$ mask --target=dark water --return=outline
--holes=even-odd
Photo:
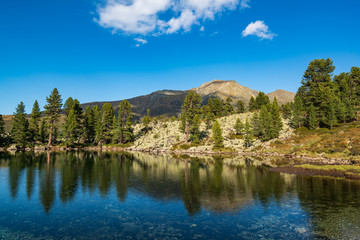
[[[328,178],[296,176],[271,172],[257,161],[246,159],[222,159],[218,157],[206,159],[179,159],[169,156],[157,156],[144,154],[80,152],[81,153],[19,153],[15,155],[0,154],[0,239],[360,239],[360,183]]]

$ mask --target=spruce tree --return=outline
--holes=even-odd
[[[244,101],[240,100],[239,99],[236,103],[236,112],[239,113],[244,113],[245,111],[245,105]]]
[[[27,143],[29,139],[30,134],[29,129],[29,123],[27,119],[26,120],[25,106],[23,102],[20,102],[17,107],[13,117],[13,124],[11,132],[11,135],[13,139],[16,144],[22,147],[26,146]]]
[[[213,127],[212,127],[214,146],[215,147],[219,148],[224,147],[223,141],[222,130],[218,121],[216,120],[214,123]]]
[[[49,97],[45,97],[48,104],[44,106],[45,110],[45,114],[47,118],[49,130],[48,131],[49,135],[48,146],[52,146],[52,136],[54,133],[55,127],[59,119],[62,105],[62,101],[61,96],[58,91],[57,88],[54,88]]]
[[[313,104],[310,104],[310,106],[308,110],[308,113],[307,126],[310,130],[314,130],[317,129],[318,125],[318,121],[316,115],[315,108]]]
[[[236,135],[241,135],[243,134],[244,126],[243,122],[238,118],[237,117],[234,127]]]
[[[244,128],[244,146],[247,148],[251,146],[253,141],[253,131],[251,127],[251,125],[247,117]]]
[[[181,121],[180,130],[185,133],[185,143],[188,143],[190,139],[196,139],[199,135],[200,116],[199,115],[200,113],[201,97],[199,94],[195,94],[193,91],[190,91],[188,95],[186,97],[182,106]]]

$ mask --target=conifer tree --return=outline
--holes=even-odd
[[[233,114],[234,112],[234,107],[232,105],[233,99],[229,97],[226,100],[224,108],[224,113],[225,117],[227,115]]]
[[[273,132],[272,138],[276,138],[279,137],[279,134],[283,127],[283,125],[279,108],[276,97],[274,100],[272,104],[271,105],[271,114],[272,118]]]
[[[253,135],[258,137],[259,136],[260,136],[262,129],[261,131],[260,117],[258,112],[255,112],[252,117],[251,119],[251,123],[252,127]]]
[[[255,100],[253,96],[251,96],[249,103],[249,110],[252,111],[257,109],[256,101]]]
[[[305,110],[301,99],[300,96],[297,95],[295,98],[295,101],[293,105],[293,114],[291,123],[294,128],[299,128],[304,125],[304,120]]]
[[[247,117],[244,128],[244,146],[247,148],[251,146],[253,141],[253,133],[250,122],[249,121]]]
[[[214,120],[215,120],[215,116],[213,112],[209,111],[206,113],[205,120],[206,128],[209,129],[210,129],[213,124]]]
[[[273,138],[275,134],[274,135],[275,132],[273,123],[273,119],[271,114],[268,110],[268,108],[264,105],[262,105],[260,112],[260,131],[259,138],[263,141],[267,141]]]
[[[244,126],[243,122],[238,118],[237,117],[234,127],[236,135],[241,135],[243,134]]]
[[[67,145],[70,146],[74,145],[74,144],[79,142],[81,137],[82,137],[83,129],[82,123],[83,115],[81,106],[78,100],[76,99],[75,98],[70,106],[70,110],[65,120],[64,131],[64,135]]]
[[[148,115],[144,116],[143,120],[143,124],[145,128],[145,130],[147,133],[149,129],[149,125],[151,121],[150,113],[150,109],[147,109],[147,114]]]
[[[100,108],[96,105],[92,108],[94,115],[95,133],[95,139],[96,143],[102,145],[104,142],[104,129],[102,117],[102,113]]]
[[[127,119],[126,125],[124,133],[124,139],[126,143],[133,142],[134,138],[134,133],[132,132],[134,132],[132,124],[132,115],[130,114]]]
[[[45,98],[48,104],[44,106],[45,110],[45,114],[47,118],[49,130],[48,132],[49,134],[48,146],[52,146],[52,136],[54,133],[55,127],[59,119],[62,105],[62,101],[61,96],[56,88],[54,88],[49,97]]]
[[[72,97],[69,97],[65,102],[64,106],[63,106],[66,116],[68,116],[71,109],[73,109],[73,107],[74,101]]]
[[[310,130],[315,130],[318,126],[318,121],[316,115],[315,108],[313,104],[310,104],[310,106],[308,110],[308,116],[307,125]]]
[[[262,106],[270,104],[270,101],[268,96],[263,92],[259,92],[255,100],[255,106],[256,108],[254,109],[261,109]]]
[[[25,106],[23,102],[20,102],[17,107],[13,117],[13,124],[11,132],[12,137],[15,143],[22,147],[26,146],[27,141],[28,142],[30,134],[29,129],[29,123],[27,119],[26,120]]]
[[[127,131],[133,128],[128,128],[128,124],[132,125],[131,118],[128,117],[131,116],[131,104],[126,100],[124,100],[120,103],[118,117],[119,121],[118,130],[120,138],[119,137],[119,142],[122,143],[129,142],[127,141],[131,138],[127,137],[129,136],[133,133]],[[129,121],[130,118],[130,123]]]
[[[38,141],[40,140],[40,124],[41,118],[40,120],[41,115],[39,105],[37,101],[36,99],[33,105],[31,116],[29,129],[30,129],[31,136],[31,140]]]
[[[347,115],[347,109],[345,103],[343,101],[339,100],[336,106],[336,114],[339,122],[346,123]]]
[[[329,126],[332,131],[334,126],[335,125],[337,124],[337,119],[335,105],[336,104],[332,103],[327,107],[329,108],[327,114],[327,121]]]
[[[45,143],[47,138],[47,130],[46,121],[44,117],[41,121],[39,136],[39,139],[41,143]]]
[[[291,119],[292,117],[292,105],[293,105],[290,101],[290,103],[283,104],[281,108],[282,114],[284,119]]]
[[[102,107],[102,111],[101,109],[102,115],[102,129],[103,139],[106,144],[110,143],[112,139],[113,121],[114,111],[112,105],[109,103],[105,103]]]
[[[215,147],[219,148],[224,147],[223,141],[222,130],[218,121],[216,120],[212,128],[213,135],[214,147]]]
[[[236,103],[236,112],[239,113],[244,113],[245,111],[245,104],[242,100],[238,100]]]
[[[84,139],[86,143],[93,143],[95,139],[95,119],[93,110],[88,105],[85,111],[84,124]]]
[[[3,146],[5,142],[5,124],[2,116],[0,113],[0,146]]]
[[[200,116],[199,115],[200,113],[201,97],[199,94],[195,94],[193,91],[190,91],[188,95],[186,97],[183,104],[182,109],[180,130],[185,133],[185,142],[188,143],[190,139],[198,140],[200,139],[196,139],[199,135]]]

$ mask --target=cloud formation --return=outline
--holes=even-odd
[[[139,47],[140,47],[140,46],[148,43],[148,41],[144,39],[140,38],[134,38],[134,40],[138,43],[134,46]]]
[[[268,26],[263,22],[265,21],[259,21],[259,20],[255,22],[251,22],[245,29],[242,33],[243,37],[246,37],[250,35],[254,35],[260,38],[261,39],[272,39],[277,35],[270,31]]]
[[[242,8],[249,8],[250,0],[105,0],[105,4],[97,9],[98,17],[96,20],[101,26],[112,29],[116,32],[123,32],[129,34],[151,35],[172,34],[178,32],[185,32],[190,31],[193,25],[199,25],[202,21],[215,19],[216,15],[227,10],[235,10],[237,7]]]

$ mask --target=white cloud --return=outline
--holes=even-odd
[[[205,30],[204,26],[201,26],[200,31],[202,32],[206,31]]]
[[[156,36],[163,34],[170,34],[183,31],[183,32],[190,31],[192,26],[200,23],[205,20],[214,20],[217,14],[227,10],[235,10],[238,6],[241,8],[248,8],[250,0],[105,0],[105,4],[97,9],[98,17],[96,20],[101,26],[111,29],[116,32],[123,32],[129,34],[137,34],[144,35],[151,34]]]
[[[259,20],[255,22],[251,22],[245,29],[242,33],[243,37],[249,36],[250,35],[254,35],[262,39],[272,39],[277,35],[270,31],[268,26],[262,21],[259,21]]]
[[[134,38],[134,40],[138,43],[134,46],[139,47],[140,47],[140,46],[148,43],[148,41],[144,39],[140,38]]]

